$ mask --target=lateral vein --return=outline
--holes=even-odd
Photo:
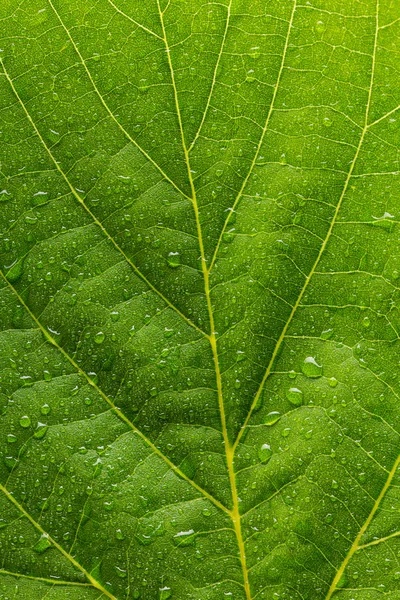
[[[100,395],[107,403],[116,415],[132,429],[151,449],[155,454],[164,460],[173,471],[181,478],[190,484],[205,497],[211,501],[215,505],[226,513],[230,514],[230,510],[195,482],[191,479],[162,452],[153,443],[145,434],[132,423],[129,419],[113,402],[91,378],[50,334],[30,309],[18,292],[8,280],[1,270],[0,274],[12,291],[17,297],[19,301],[40,329],[48,342],[57,348],[70,363]]]
[[[366,520],[360,529],[351,547],[336,573],[325,600],[330,600],[333,594],[336,590],[339,582],[342,577],[347,566],[354,554],[359,550],[365,547],[373,544],[360,545],[359,542],[369,526],[381,503],[388,490],[395,475],[398,467],[400,464],[400,455],[396,460],[383,487],[372,508]]]
[[[0,484],[0,489],[5,495],[34,526],[39,531],[44,535],[46,535],[47,539],[78,569],[84,574],[92,586],[96,588],[112,600],[117,600],[117,598],[105,589],[82,565],[72,556],[53,538],[44,530],[41,526],[26,510],[2,484]]]
[[[253,171],[259,155],[265,135],[268,129],[271,117],[274,110],[275,103],[283,72],[292,27],[297,4],[297,0],[294,0],[283,51],[281,63],[268,112],[256,150],[248,172],[242,183],[241,187],[231,208],[229,211],[220,234],[217,244],[210,263],[209,272],[213,268],[224,234],[232,214],[240,200],[247,185],[249,179]]]
[[[89,208],[82,197],[78,193],[61,167],[44,140],[31,115],[19,95],[8,72],[5,67],[3,59],[0,56],[0,63],[3,69],[4,74],[12,89],[26,116],[50,158],[68,186],[72,194],[90,216],[95,224],[101,229],[103,233],[116,249],[124,258],[138,276],[174,311],[192,327],[205,336],[207,334],[201,329],[185,315],[155,287],[131,260]]]
[[[266,381],[270,374],[273,365],[289,327],[315,272],[330,239],[334,228],[356,164],[365,136],[368,130],[368,121],[370,109],[375,68],[375,64],[378,32],[378,15],[375,34],[373,55],[372,58],[371,75],[363,129],[341,193],[333,216],[330,223],[327,233],[314,263],[309,273],[306,278],[302,288],[292,309],[283,329],[275,346],[270,360],[252,404],[243,425],[238,434],[233,447],[236,448],[248,424],[255,407],[256,407]],[[379,7],[379,0],[377,0],[377,16]]]
[[[59,14],[52,2],[52,0],[48,0],[49,3],[56,16],[67,35],[75,51],[78,56],[87,75],[93,87],[103,106],[111,118],[124,134],[153,165],[172,186],[181,194],[185,197],[188,198],[187,196],[151,157],[135,140],[117,119],[105,101],[96,84],[86,64],[86,62],[79,50],[67,27],[66,27]]]

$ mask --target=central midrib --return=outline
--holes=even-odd
[[[226,422],[226,417],[223,398],[221,374],[220,370],[213,310],[211,300],[209,280],[209,271],[205,257],[203,237],[199,214],[196,191],[192,175],[188,148],[186,144],[174,72],[169,45],[167,39],[163,16],[159,1],[157,1],[167,58],[170,72],[179,127],[191,191],[193,208],[195,216],[200,253],[201,268],[204,281],[204,288],[209,318],[210,334],[206,335],[210,344],[214,361],[219,409],[228,471],[232,497],[232,508],[229,512],[233,523],[238,545],[240,561],[243,575],[243,583],[247,600],[251,600],[251,595],[246,560],[244,539],[242,535],[238,496],[234,468],[234,449],[229,439]]]

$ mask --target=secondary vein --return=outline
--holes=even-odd
[[[338,217],[345,196],[366,134],[369,126],[368,122],[370,109],[375,69],[376,52],[379,27],[378,26],[378,20],[379,0],[377,0],[377,8],[376,27],[372,60],[370,84],[369,88],[363,129],[341,193],[323,243],[312,267],[304,282],[303,286],[291,311],[288,319],[285,324],[274,348],[272,355],[252,404],[243,425],[238,434],[233,448],[236,448],[248,424],[252,414],[258,402],[264,386],[271,372],[272,367],[284,340],[288,329],[298,308],[299,307],[310,282],[315,272],[330,239]]]
[[[104,226],[89,208],[70,181],[46,143],[26,106],[19,95],[9,74],[5,67],[3,59],[0,56],[0,62],[5,76],[13,92],[21,106],[26,116],[50,158],[54,164],[57,170],[63,178],[74,196],[90,216],[95,224],[101,229],[103,233],[116,249],[124,258],[138,276],[172,309],[192,327],[198,331],[203,335],[207,334],[201,329],[185,315],[153,285],[127,255],[114,239]]]
[[[180,477],[189,483],[199,492],[208,499],[215,505],[226,513],[230,511],[220,502],[190,478],[186,474],[155,446],[147,436],[130,421],[128,417],[124,414],[91,378],[75,361],[55,339],[51,336],[49,332],[38,319],[11,283],[7,279],[0,269],[0,274],[3,278],[11,290],[16,296],[18,300],[34,321],[45,337],[47,341],[57,348],[70,363],[102,397],[112,409],[114,413],[132,429],[152,450],[157,455],[164,460],[173,471]]]
[[[0,489],[5,495],[18,509],[34,526],[37,530],[47,537],[48,540],[78,569],[84,574],[92,586],[96,588],[112,600],[117,600],[117,598],[105,589],[91,574],[52,537],[45,531],[42,527],[26,510],[17,500],[4,486],[0,484]]]
[[[250,177],[253,171],[259,155],[265,135],[268,129],[272,114],[274,110],[275,103],[283,72],[292,27],[297,4],[297,0],[294,0],[286,37],[280,66],[270,105],[261,135],[252,161],[248,172],[242,183],[241,187],[231,208],[228,213],[222,229],[210,264],[209,271],[213,268],[222,240],[230,219],[236,207],[239,202],[246,187]]]

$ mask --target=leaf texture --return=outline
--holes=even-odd
[[[394,0],[82,0],[5,0],[0,4],[1,237],[0,320],[0,598],[6,600],[224,600],[400,600],[400,541],[399,220],[400,5]]]

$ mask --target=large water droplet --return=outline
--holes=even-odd
[[[264,420],[264,424],[268,426],[271,426],[278,422],[281,417],[281,414],[277,411],[271,411],[265,416]]]
[[[312,378],[316,378],[321,377],[323,373],[323,369],[322,365],[318,364],[314,357],[305,357],[302,367],[302,371],[307,377]]]

